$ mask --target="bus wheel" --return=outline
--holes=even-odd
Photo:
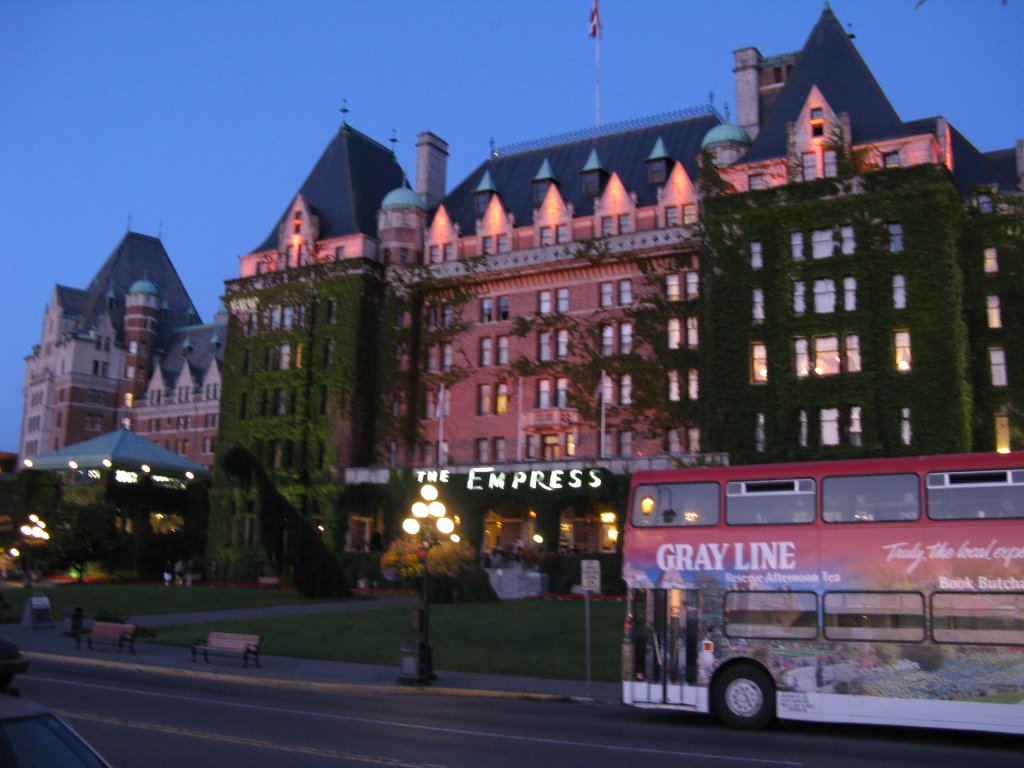
[[[731,667],[722,672],[715,682],[713,693],[714,712],[724,723],[732,727],[747,729],[759,729],[764,727],[775,719],[775,688],[770,676],[758,667],[746,664],[740,664]]]

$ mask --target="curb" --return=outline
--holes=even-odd
[[[272,677],[258,678],[235,674],[139,664],[130,661],[122,662],[23,650],[22,655],[27,659],[55,663],[134,671],[143,673],[248,685],[343,693],[362,693],[479,698],[504,699],[551,702],[593,702],[591,698],[545,693],[502,691],[478,689],[402,685],[398,681],[393,685],[319,682]]]

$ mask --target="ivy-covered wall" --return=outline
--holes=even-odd
[[[962,202],[945,170],[931,165],[883,170],[845,180],[831,179],[707,199],[704,220],[706,239],[702,261],[705,447],[728,452],[735,463],[766,461],[969,451],[972,399],[960,253],[964,222]],[[814,372],[814,338],[834,337],[842,343],[851,333],[859,340],[860,370],[820,376]],[[912,351],[911,370],[900,371],[895,364],[894,334],[898,330],[909,331]],[[839,409],[839,444],[822,446],[821,410]],[[832,311],[815,312],[815,283],[831,279],[836,304]],[[815,230],[831,230],[835,236],[835,248],[828,257],[814,258],[811,241]],[[797,376],[794,340],[806,338],[812,371],[806,376]],[[767,381],[757,382],[752,367],[753,344],[763,344],[767,354]],[[905,283],[906,308],[896,308],[893,277],[899,274]],[[753,318],[753,290],[761,289],[764,301],[763,321]],[[843,253],[840,231],[851,227],[855,245],[851,253]],[[803,233],[801,258],[792,256],[791,233]],[[805,310],[797,311],[793,284],[803,283]],[[761,267],[751,265],[751,242],[761,243]],[[855,306],[846,306],[845,287],[855,279]],[[903,243],[891,244],[891,224],[900,225]],[[860,408],[860,433],[852,422],[852,408]],[[757,434],[758,413],[764,415],[763,442]],[[910,409],[910,433],[902,422],[906,408]],[[807,415],[807,427],[801,427],[801,412]]]

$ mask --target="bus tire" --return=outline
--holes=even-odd
[[[731,727],[752,730],[764,728],[774,720],[776,715],[775,699],[776,695],[774,683],[769,675],[761,668],[750,664],[737,664],[726,669],[716,678],[712,694],[714,713],[727,725]]]

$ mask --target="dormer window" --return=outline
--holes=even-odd
[[[649,183],[657,185],[664,184],[667,178],[667,163],[665,159],[662,158],[653,160],[648,163],[648,179]]]
[[[810,112],[810,119],[811,137],[820,137],[824,136],[824,116],[823,109],[819,107],[820,108],[812,108]]]
[[[487,207],[491,194],[489,190],[479,191],[474,194],[475,210],[476,217],[479,217],[483,215]]]
[[[583,174],[583,194],[587,196],[597,196],[600,192],[600,176],[599,171],[589,171]]]

